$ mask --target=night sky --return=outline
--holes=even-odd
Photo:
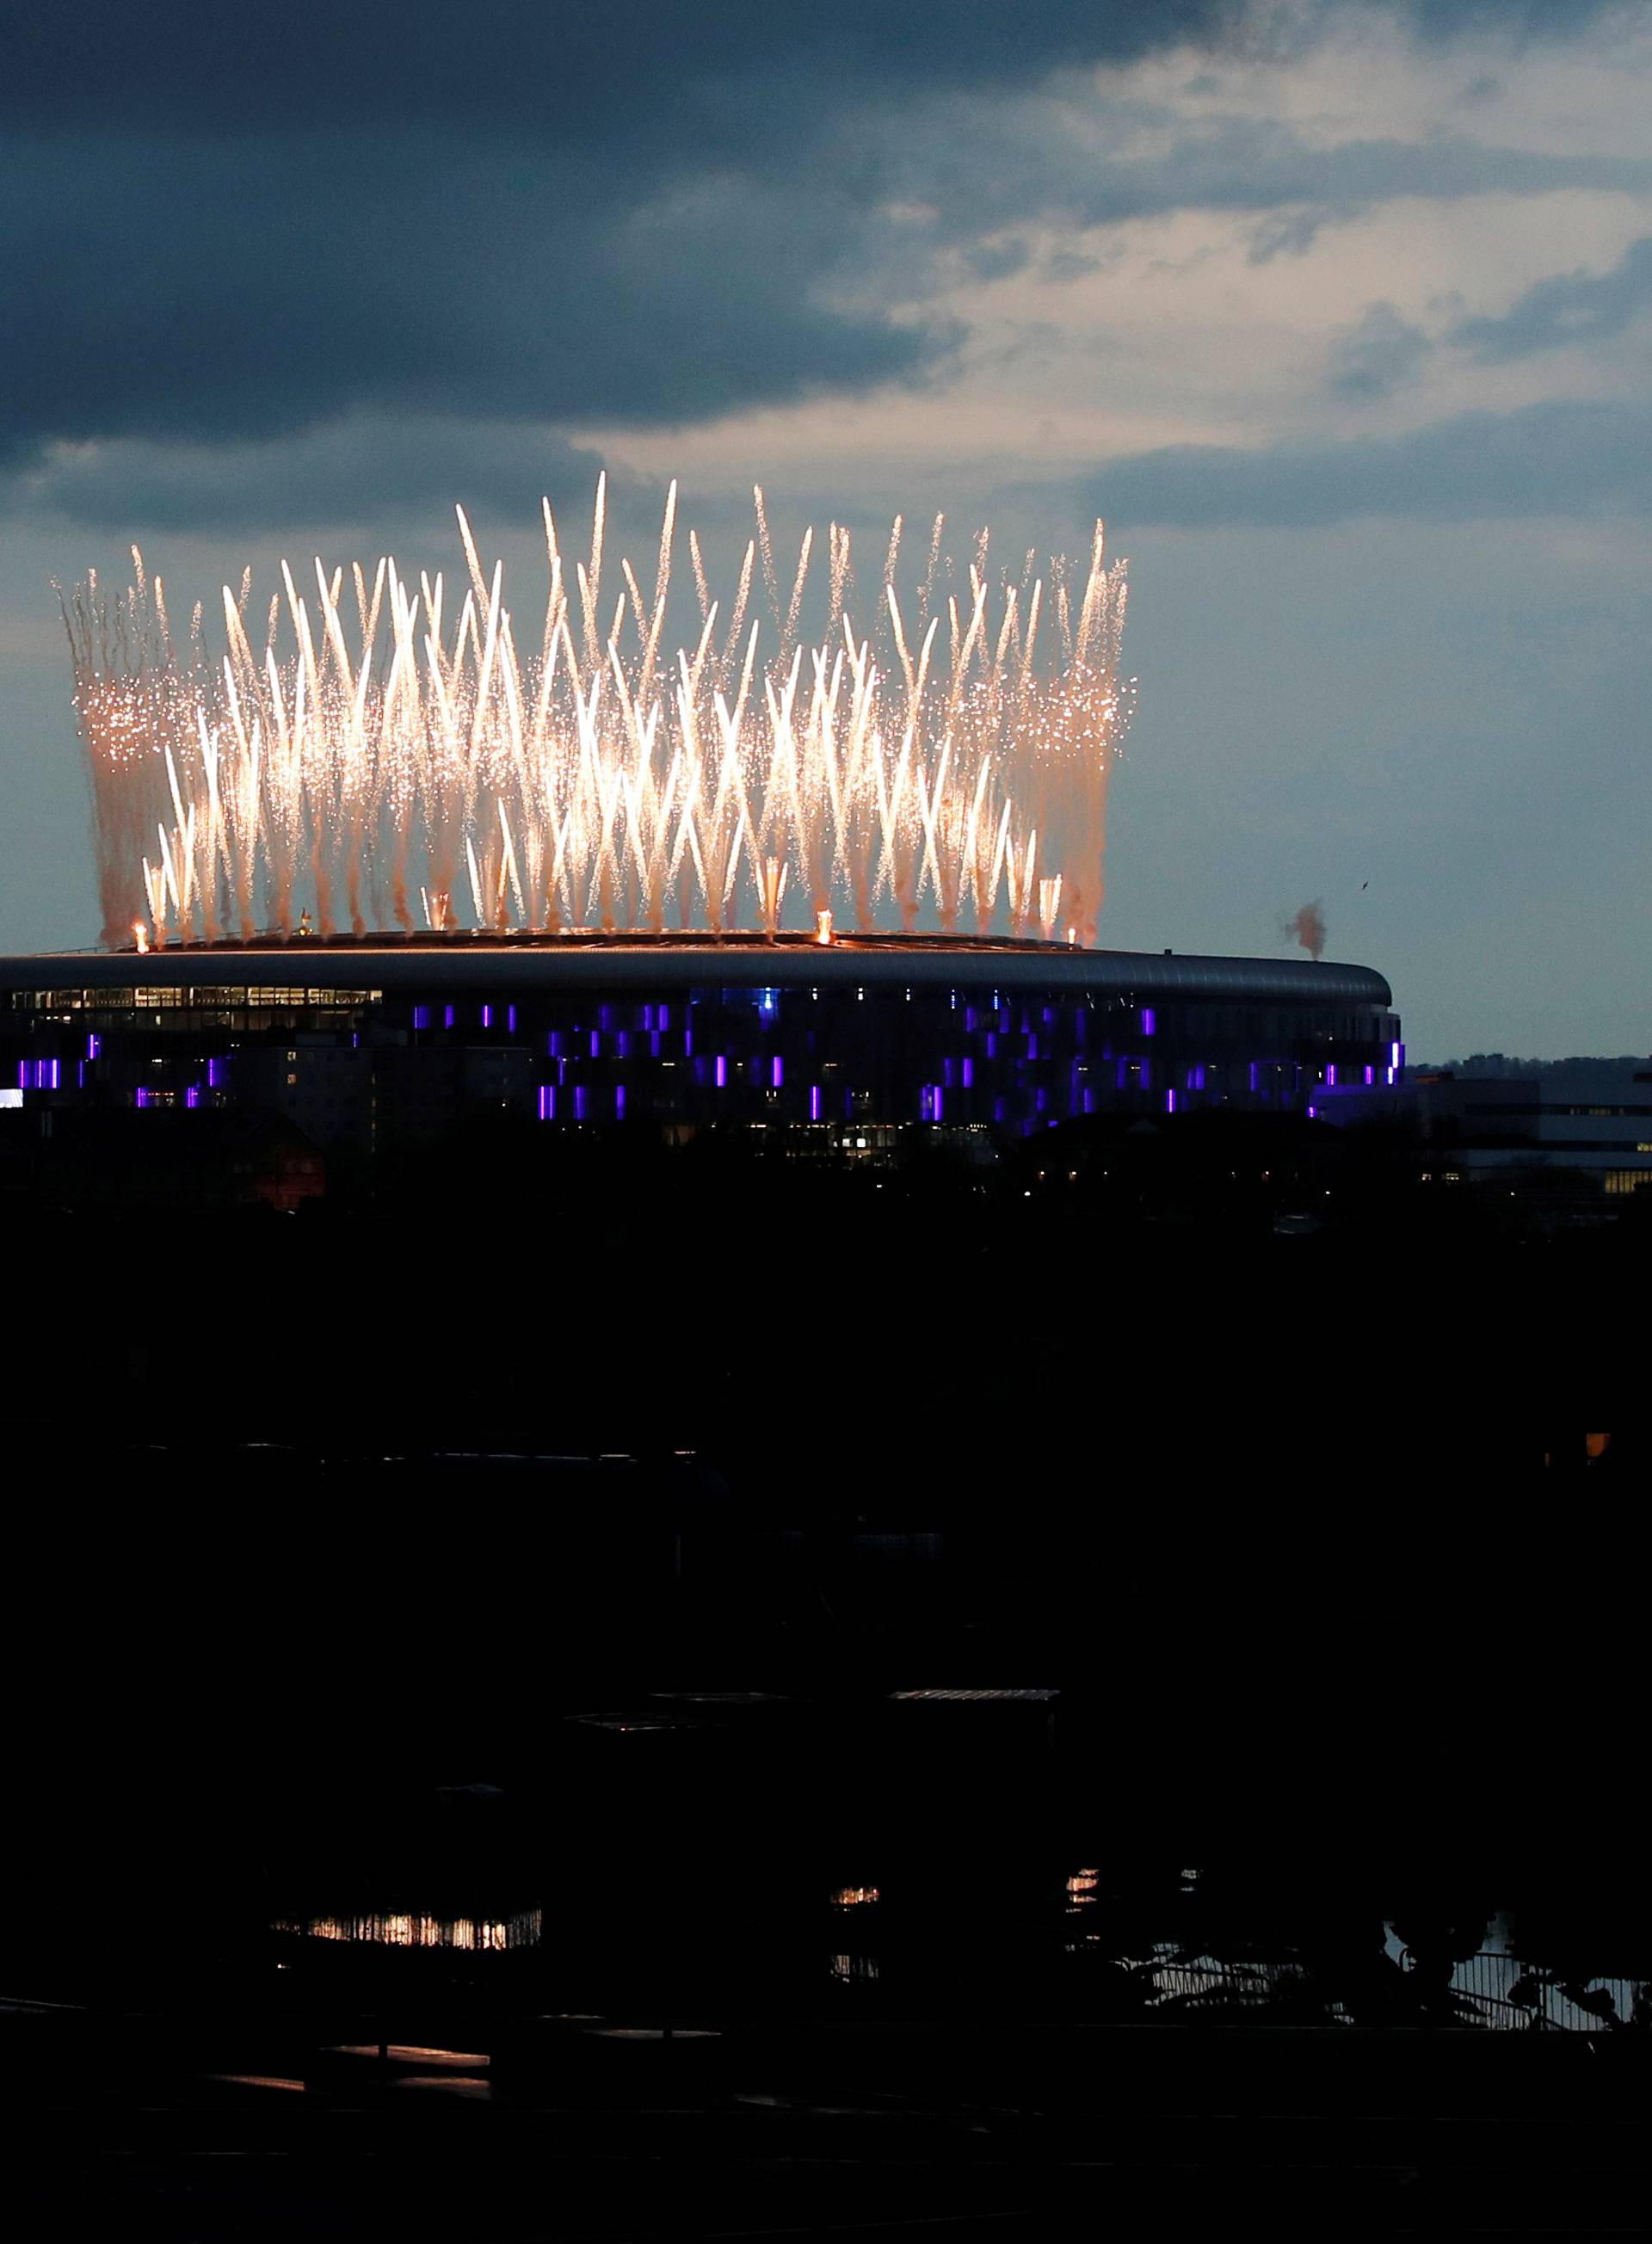
[[[65,947],[93,937],[98,919],[53,578],[123,573],[134,540],[184,606],[250,563],[266,595],[281,552],[455,565],[456,499],[538,605],[540,493],[574,524],[606,464],[625,542],[646,556],[670,476],[716,558],[737,556],[755,479],[782,533],[836,516],[875,567],[890,514],[948,515],[962,551],[986,521],[999,557],[1085,548],[1097,511],[1134,571],[1127,659],[1141,707],[1114,787],[1104,943],[1271,953],[1299,904],[1323,899],[1331,954],[1388,973],[1416,1054],[1645,1051],[1652,794],[1647,752],[1652,330],[1652,9],[1564,0],[1019,0],[605,1],[604,6],[116,6],[14,13],[0,70],[0,508],[1,948]]]

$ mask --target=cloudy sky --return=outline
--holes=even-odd
[[[715,555],[737,552],[755,479],[784,531],[835,516],[873,551],[896,509],[1021,550],[1082,551],[1097,512],[1133,571],[1127,653],[1140,708],[1115,782],[1103,941],[1115,947],[1274,953],[1297,905],[1322,899],[1333,954],[1388,973],[1415,1053],[1646,1051],[1652,1041],[1648,586],[1652,504],[1652,6],[1527,0],[734,0],[261,7],[83,4],[12,18],[0,79],[0,948],[71,946],[98,924],[54,578],[122,574],[135,541],[182,600],[286,553],[453,564],[456,499],[511,567],[532,570],[538,497],[577,511],[606,464],[623,528],[642,548],[671,476]]]

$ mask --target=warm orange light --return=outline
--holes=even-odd
[[[1585,1445],[1587,1456],[1592,1460],[1599,1459],[1605,1454],[1609,1446],[1610,1436],[1605,1433],[1589,1433],[1585,1436]]]
[[[829,909],[823,909],[817,912],[816,938],[817,944],[829,947],[833,942],[833,912]]]
[[[146,954],[150,948],[148,933],[142,921],[133,921],[132,929],[137,950],[139,954]]]

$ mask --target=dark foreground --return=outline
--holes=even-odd
[[[341,2015],[272,2021],[3,2018],[7,2112],[17,2132],[7,2180],[16,2234],[253,2238],[377,2236],[502,2239],[821,2235],[1042,2237],[1102,2221],[1217,2234],[1242,2226],[1275,2233],[1627,2233],[1645,2217],[1643,2043],[1495,2037],[1080,2028],[721,2030],[687,2038],[545,2019],[508,2038],[462,2031],[451,2046],[372,2045],[390,2022]]]
[[[794,1186],[685,1200],[593,1176],[552,1206],[431,1208],[423,1221],[13,1227],[30,1311],[8,1356],[3,1913],[0,1917],[0,2087],[10,2230],[175,2238],[1055,2234],[1107,2215],[1140,2229],[1621,2231],[1644,2220],[1649,1953],[1642,1823],[1645,1402],[1638,1234],[1535,1241],[1370,1222],[1307,1240],[962,1194],[944,1179],[837,1198]]]

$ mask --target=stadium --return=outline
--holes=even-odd
[[[258,1110],[282,1116],[323,1152],[430,1143],[468,1119],[504,1114],[559,1132],[647,1125],[677,1142],[710,1126],[766,1132],[787,1153],[886,1157],[906,1133],[966,1134],[981,1149],[1070,1119],[1114,1111],[1154,1117],[1210,1106],[1310,1113],[1321,1088],[1393,1084],[1405,1061],[1388,983],[1371,969],[1340,963],[1093,950],[1056,943],[895,935],[832,936],[523,936],[483,934],[206,943],[0,958],[0,1082],[8,1105],[50,1110]]]
[[[430,1146],[488,1119],[571,1132],[735,1133],[788,1156],[883,1160],[926,1136],[985,1158],[1046,1127],[1105,1113],[1157,1119],[1209,1106],[1311,1114],[1317,1092],[1393,1085],[1405,1062],[1388,983],[1372,970],[1308,956],[1274,961],[1099,950],[1108,781],[1134,700],[1120,664],[1127,584],[1098,521],[1087,560],[994,578],[983,532],[966,577],[941,569],[943,516],[919,585],[900,580],[898,517],[878,578],[855,578],[846,531],[829,530],[824,638],[802,636],[814,532],[804,535],[786,601],[762,502],[726,621],[689,539],[701,621],[667,659],[675,485],[667,501],[652,598],[630,567],[611,625],[598,603],[607,514],[599,483],[587,560],[570,569],[547,507],[545,625],[520,642],[460,513],[470,591],[443,606],[443,580],[355,570],[356,613],[318,561],[315,612],[288,571],[264,625],[227,588],[222,659],[178,637],[139,555],[124,595],[88,579],[64,605],[91,785],[104,948],[0,963],[0,1094],[10,1105],[99,1113],[112,1141],[127,1112],[277,1116],[330,1164]]]

